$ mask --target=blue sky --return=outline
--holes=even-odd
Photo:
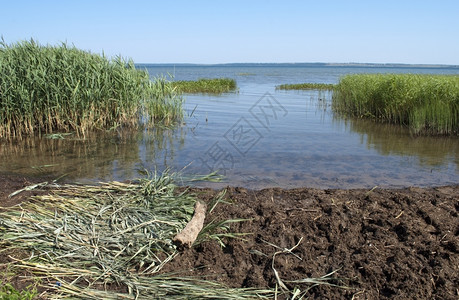
[[[7,44],[32,38],[43,44],[57,44],[65,41],[79,48],[111,56],[119,54],[133,59],[138,63],[210,63],[253,62],[334,62],[448,64],[459,65],[459,1],[406,1],[400,0],[366,1],[288,1],[241,1],[237,0],[225,1],[147,1],[135,0],[125,1],[109,0],[48,1],[17,1],[4,1],[1,5],[0,32]]]

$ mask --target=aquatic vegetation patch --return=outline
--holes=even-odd
[[[151,81],[147,71],[135,68],[133,61],[119,56],[112,59],[71,47],[64,43],[58,46],[43,46],[32,40],[9,45],[0,40],[0,138],[20,137],[24,135],[41,134],[49,134],[57,132],[74,132],[79,136],[84,136],[92,129],[108,129],[116,127],[134,127],[143,124],[153,124],[159,122],[163,124],[170,124],[182,117],[182,98],[176,94],[171,84],[161,77]]]
[[[334,111],[342,115],[361,118],[369,118],[402,125],[408,126],[417,134],[423,133],[430,134],[441,134],[450,135],[459,133],[459,76],[443,75],[397,74],[358,74],[343,76],[334,91],[332,106]]]
[[[183,93],[197,94],[201,93],[212,94],[220,94],[224,93],[233,92],[237,90],[237,85],[235,80],[230,78],[212,78],[210,79],[206,78],[202,78],[195,81],[173,81],[172,84],[177,91]]]
[[[335,86],[334,84],[318,83],[301,83],[297,84],[284,84],[276,86],[276,90],[333,90]]]

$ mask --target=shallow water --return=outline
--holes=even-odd
[[[0,150],[0,172],[33,175],[51,174],[56,177],[64,175],[69,179],[84,182],[102,180],[121,180],[139,177],[144,170],[151,171],[168,167],[189,174],[203,174],[218,170],[226,176],[223,183],[198,183],[203,186],[219,187],[234,185],[255,188],[274,186],[289,188],[303,186],[323,188],[356,188],[418,186],[457,184],[459,177],[459,138],[414,137],[405,128],[359,120],[345,120],[334,115],[330,109],[331,93],[314,91],[276,91],[274,86],[285,83],[316,82],[337,83],[340,76],[349,73],[373,73],[392,72],[458,74],[458,69],[314,67],[270,66],[180,66],[145,66],[152,76],[160,74],[173,74],[177,80],[189,80],[207,77],[228,77],[237,79],[239,92],[220,96],[186,95],[185,107],[187,115],[183,125],[173,130],[156,129],[136,132],[119,132],[84,140],[73,139],[69,137],[63,140],[39,139],[29,139],[19,143],[2,143]]]

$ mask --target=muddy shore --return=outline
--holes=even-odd
[[[273,267],[286,286],[292,290],[296,284],[304,290],[307,286],[290,282],[305,278],[320,277],[334,271],[333,277],[342,278],[331,282],[348,289],[320,285],[311,288],[308,294],[311,299],[459,299],[459,185],[432,188],[325,190],[306,188],[289,189],[271,188],[255,191],[242,188],[228,187],[225,197],[228,204],[219,204],[206,221],[230,219],[247,219],[247,221],[231,224],[231,233],[248,233],[241,239],[225,240],[226,247],[222,247],[215,241],[209,241],[182,252],[172,261],[164,266],[163,272],[177,272],[184,276],[196,276],[220,282],[232,287],[274,287],[278,282]],[[12,176],[0,176],[0,206],[12,206],[39,192],[30,190],[8,199],[9,194],[26,186],[44,180]],[[219,191],[208,189],[191,189],[203,202],[212,199]],[[274,254],[284,249],[292,249],[291,253],[279,253],[273,258]],[[7,256],[0,256],[0,263],[5,262]]]

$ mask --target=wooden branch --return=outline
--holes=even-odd
[[[193,217],[183,230],[179,233],[173,238],[173,243],[180,249],[186,248],[190,248],[196,239],[199,233],[202,229],[204,224],[206,209],[206,204],[197,201],[195,205],[195,209]]]

